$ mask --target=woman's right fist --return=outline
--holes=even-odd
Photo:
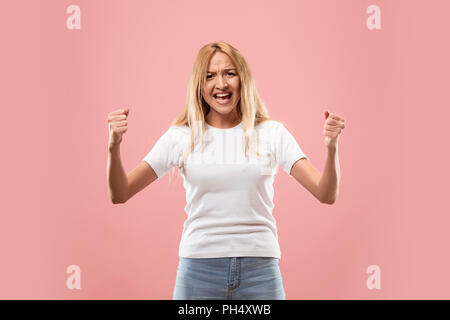
[[[127,130],[127,119],[129,112],[129,108],[125,109],[121,109],[113,111],[109,113],[107,121],[109,130],[109,146],[116,146],[120,144],[122,140],[122,136]]]

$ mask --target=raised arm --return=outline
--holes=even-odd
[[[296,181],[297,181],[306,189],[317,199],[322,203],[324,202],[322,197],[319,192],[319,183],[321,178],[321,174],[319,170],[317,170],[307,158],[298,159],[294,164],[291,169],[290,175],[294,177]]]
[[[127,175],[123,167],[120,155],[120,144],[122,140],[122,136],[127,130],[127,117],[130,109],[119,109],[108,114],[107,120],[110,134],[109,141],[107,169],[107,181],[109,194],[113,204],[124,203],[140,191],[157,179],[157,175],[151,166],[144,161],[140,163]]]
[[[324,170],[322,174],[312,165],[310,161],[305,158],[296,161],[291,169],[291,175],[318,199],[321,203],[332,204],[336,201],[339,192],[340,170],[338,151],[338,140],[345,126],[345,119],[337,114],[329,113],[326,109],[325,114],[325,121],[324,128],[325,144],[327,148],[327,156]]]
[[[322,203],[329,204],[334,204],[338,196],[340,172],[339,167],[339,163],[337,154],[337,150],[330,149],[328,152],[324,172],[323,174],[315,168],[309,160],[305,158],[296,161],[292,167],[290,174],[317,199]]]
[[[108,184],[110,197],[113,204],[125,203],[136,194],[152,183],[158,178],[157,175],[151,166],[147,162],[141,161],[127,176],[124,170],[120,157],[120,150],[118,148],[110,150],[108,160]]]

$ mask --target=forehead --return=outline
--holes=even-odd
[[[235,67],[232,61],[228,55],[222,52],[215,52],[211,58],[208,67],[208,71],[213,71],[216,69],[235,68]]]

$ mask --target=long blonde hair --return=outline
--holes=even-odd
[[[195,148],[200,139],[200,146],[203,145],[205,132],[205,116],[209,112],[210,107],[203,98],[202,92],[206,79],[207,71],[210,60],[214,53],[218,51],[227,54],[232,61],[237,70],[240,81],[240,99],[237,106],[237,112],[243,122],[244,134],[245,141],[244,154],[247,154],[254,127],[260,123],[270,119],[265,105],[259,95],[252,75],[249,66],[241,53],[231,45],[225,42],[220,41],[206,44],[201,48],[197,56],[193,66],[188,85],[187,95],[184,110],[176,119],[172,121],[171,126],[188,126],[191,130],[190,145],[185,150],[180,170],[185,170],[185,162],[188,156]]]

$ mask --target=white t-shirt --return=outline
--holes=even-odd
[[[186,205],[184,209],[187,215],[184,225],[179,250],[179,257],[204,258],[250,256],[281,258],[276,222],[272,214],[274,191],[273,187],[274,177],[280,165],[289,176],[292,165],[301,158],[308,158],[303,152],[294,138],[281,122],[273,120],[267,120],[256,126],[251,145],[260,152],[260,157],[248,150],[248,157],[244,159],[243,144],[243,122],[233,128],[221,129],[206,124],[205,142],[202,148],[197,147],[187,158],[185,164],[185,174],[181,173],[186,191]],[[186,126],[172,126],[161,136],[144,159],[155,170],[159,180],[175,166],[180,167],[184,151],[190,142],[190,128]],[[255,144],[257,136],[260,144]]]

